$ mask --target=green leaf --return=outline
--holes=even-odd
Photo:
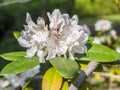
[[[85,81],[78,90],[92,90],[92,87],[89,82]]]
[[[68,90],[68,86],[69,86],[67,81],[65,81],[63,85],[61,90]]]
[[[17,31],[14,31],[13,34],[16,39],[18,39],[20,37],[21,33]]]
[[[75,55],[76,60],[77,59],[78,60],[91,61],[106,62],[112,62],[120,59],[120,54],[117,52],[103,45],[97,44],[92,44],[92,45],[86,54],[87,55],[77,55],[79,54]]]
[[[60,57],[56,57],[56,58],[50,60],[50,63],[55,67],[59,74],[65,78],[72,78],[76,75],[78,70],[79,70],[79,66],[78,65],[75,61],[64,58]]]
[[[94,39],[93,37],[89,37],[87,44],[88,43],[92,43]]]
[[[2,70],[0,74],[1,75],[5,75],[16,74],[27,71],[27,70],[31,69],[36,66],[40,64],[38,57],[33,57],[31,58],[24,58],[23,60],[19,61],[12,62],[6,65]]]
[[[42,90],[60,90],[62,83],[62,78],[59,74],[55,68],[52,68],[48,69],[43,78],[42,85]]]
[[[28,58],[24,56],[26,55],[25,52],[11,52],[9,53],[1,54],[0,57],[1,57],[9,61],[20,61],[25,59],[29,59]]]

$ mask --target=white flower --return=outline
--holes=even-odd
[[[22,73],[18,75],[13,75],[5,76],[12,86],[15,87],[15,88],[20,86],[23,87],[25,83],[28,78],[32,78],[33,77],[40,72],[39,68],[40,70],[40,66],[39,65],[35,67],[34,68],[29,70],[26,72]]]
[[[97,21],[95,24],[95,30],[98,31],[107,31],[111,29],[111,22],[107,20],[102,20],[104,19]]]
[[[62,24],[57,26],[59,26],[61,26],[57,28],[56,32],[52,32],[53,28],[51,31],[51,36],[48,40],[47,48],[48,50],[48,54],[47,59],[53,58],[56,57],[57,54],[59,56],[64,55],[65,58],[66,56],[67,50],[69,53],[69,58],[73,60],[74,60],[74,53],[85,53],[87,49],[85,45],[88,39],[88,35],[84,32],[82,27],[79,25],[78,24],[78,18],[75,14],[71,19],[69,19],[69,15],[67,14],[58,14],[61,12],[56,12],[56,17],[59,17],[59,20],[63,21],[60,23]],[[57,25],[57,22],[54,22],[55,24]],[[50,23],[54,23],[53,22],[52,20]],[[55,19],[53,18],[52,18],[53,20]]]
[[[88,34],[83,30],[82,26],[78,25],[78,19],[77,15],[75,15],[71,18],[69,18],[69,15],[65,13],[63,14],[62,15],[59,9],[55,9],[50,15],[49,11],[47,14],[50,22],[49,27],[49,31],[47,26],[45,26],[45,23],[43,19],[39,17],[37,20],[37,24],[34,23],[31,18],[29,14],[27,14],[26,22],[29,25],[25,26],[25,30],[22,31],[21,35],[18,39],[19,44],[23,47],[25,47],[27,48],[26,55],[27,57],[31,57],[35,55],[36,53],[39,58],[40,58],[40,62],[45,62],[44,58],[45,56],[47,61],[48,60],[57,56],[64,56],[65,58],[67,57],[66,53],[69,52],[69,58],[73,60],[74,60],[74,55],[75,53],[79,53],[81,54],[86,52],[87,50],[87,49],[85,45],[88,39]]]
[[[21,35],[18,39],[19,44],[23,47],[27,48],[26,55],[27,57],[31,57],[35,55],[37,52],[37,55],[40,59],[39,58],[40,62],[45,62],[44,57],[45,56],[44,53],[43,49],[46,45],[47,38],[49,34],[47,27],[46,25],[45,27],[45,23],[43,18],[39,17],[38,16],[37,23],[37,24],[34,23],[31,18],[29,14],[27,13],[26,21],[28,25],[24,26],[25,28],[26,29],[22,31]]]
[[[116,49],[116,51],[120,53],[120,48],[119,45]]]
[[[23,86],[25,83],[25,81],[20,78],[16,75],[12,75],[8,76],[5,76],[12,86],[16,88],[16,87]]]
[[[0,90],[2,89],[3,90],[3,88],[7,87],[9,84],[10,83],[6,80],[0,80]]]
[[[115,30],[111,30],[109,33],[109,36],[115,40],[118,38],[117,33]]]
[[[106,36],[105,35],[101,37],[94,37],[93,43],[95,43],[99,44],[107,42],[106,41]]]
[[[94,37],[93,43],[101,44],[101,39],[97,37]]]

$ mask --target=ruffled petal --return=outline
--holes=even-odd
[[[74,55],[74,53],[72,49],[73,46],[72,45],[69,49],[69,59],[74,60],[75,60]]]
[[[30,57],[34,56],[37,50],[37,46],[35,45],[33,46],[32,47],[27,49],[26,53],[26,57]]]
[[[48,51],[48,54],[46,60],[48,60],[52,58],[55,58],[58,51],[56,50],[58,49],[52,49]]]
[[[27,24],[34,26],[35,26],[37,25],[33,22],[29,13],[27,13],[26,20]]]
[[[45,63],[44,55],[45,57],[45,55],[43,50],[38,50],[37,55],[39,58],[39,60],[41,63]]]
[[[20,36],[17,40],[19,41],[17,42],[21,45],[19,46],[26,47],[27,48],[32,46],[33,44],[34,43],[30,43],[24,39]]]
[[[37,21],[37,25],[40,26],[45,26],[45,22],[43,18],[42,17],[38,17]]]
[[[73,49],[75,53],[77,53],[81,54],[86,52],[87,51],[87,47],[85,46],[73,46]]]

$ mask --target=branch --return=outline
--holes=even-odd
[[[70,84],[69,90],[78,90],[78,89],[83,83],[86,79],[96,68],[100,63],[94,61],[90,61],[92,62],[89,62],[86,68],[82,71],[80,73],[78,76],[71,85]],[[120,64],[120,60],[116,60],[118,61],[110,62],[104,62],[100,64],[109,64],[113,65]],[[112,75],[114,74],[105,74],[101,73],[101,75],[107,76],[111,77],[120,78],[120,76]]]
[[[2,3],[1,2],[0,7],[5,6],[6,6],[18,3],[23,3],[31,1],[32,0],[14,0],[14,1]]]
[[[116,79],[120,79],[120,76],[118,75],[116,75],[109,73],[97,72],[93,72],[93,74],[98,74],[105,77],[111,77]]]
[[[90,62],[89,62],[85,69],[82,71],[80,73],[73,83],[70,85],[69,90],[78,90],[78,89],[83,83],[86,79],[96,68],[99,64],[98,62],[92,61]]]

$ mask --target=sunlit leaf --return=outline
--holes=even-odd
[[[92,45],[86,54],[87,55],[78,55],[78,54],[74,57],[78,60],[91,61],[106,62],[110,62],[115,61],[120,59],[120,54],[117,52],[103,45],[97,44],[92,44]]]
[[[68,82],[66,80],[63,85],[61,90],[68,90]]]
[[[0,54],[0,57],[4,58],[5,60],[12,61],[20,61],[26,59],[30,59],[25,57],[25,52],[11,52],[9,53]]]
[[[16,39],[18,39],[20,37],[21,33],[17,31],[14,31],[13,34]]]
[[[28,70],[31,69],[36,66],[40,64],[38,57],[34,57],[30,58],[27,58],[29,59],[25,58],[23,60],[19,61],[12,62],[5,66],[2,70],[0,74],[0,75],[4,75],[17,74]]]
[[[56,58],[50,60],[50,62],[57,70],[60,74],[62,76],[65,78],[70,78],[74,77],[77,73],[78,69],[79,71],[79,66],[78,65],[75,61],[64,58],[60,57],[56,57]]]
[[[55,68],[52,68],[48,69],[43,78],[42,85],[42,90],[60,90],[62,83],[62,78],[59,74]]]

